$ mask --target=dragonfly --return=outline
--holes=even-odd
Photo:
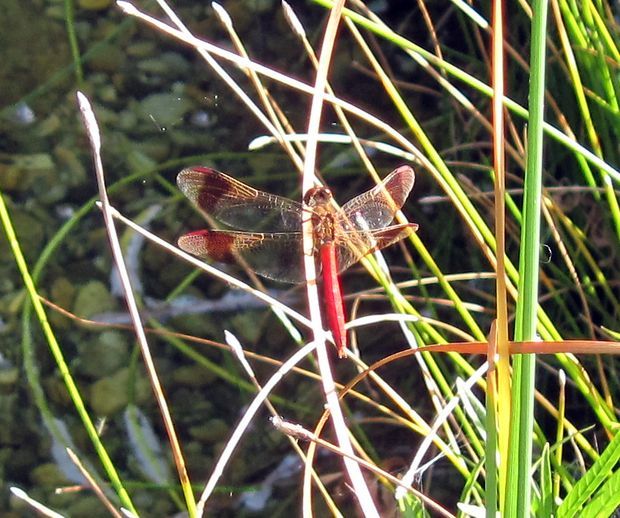
[[[311,217],[313,229],[313,253],[317,272],[323,276],[323,295],[326,318],[340,358],[346,357],[347,337],[345,326],[346,317],[339,274],[367,255],[402,240],[419,227],[414,223],[391,224],[413,187],[415,176],[411,167],[405,165],[396,169],[373,188],[357,196],[338,208],[329,189],[323,186],[314,187],[307,192],[302,203],[280,196],[261,191],[214,169],[198,166],[186,168],[178,174],[177,183],[184,195],[204,214],[231,228],[200,230],[188,233],[179,238],[178,244],[181,249],[196,256],[224,263],[238,263],[265,278],[280,282],[293,283],[306,283],[303,256],[302,222]]]

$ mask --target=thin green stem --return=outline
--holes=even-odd
[[[529,100],[530,101],[524,197],[523,222],[520,248],[518,292],[515,328],[515,341],[534,340],[537,324],[542,186],[543,119],[544,111],[546,35],[548,0],[536,0],[533,5]],[[513,367],[513,417],[510,437],[509,466],[514,467],[508,471],[508,481],[506,491],[505,516],[514,518],[530,515],[532,462],[535,355],[516,355]]]

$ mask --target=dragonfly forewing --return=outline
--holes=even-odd
[[[269,230],[273,232],[300,231],[303,212],[301,204],[289,199],[255,189],[225,174],[206,167],[192,167],[184,170],[177,176],[177,182],[180,189],[193,204],[206,214],[231,227],[249,231]]]
[[[357,230],[380,229],[391,223],[395,215],[404,203],[413,186],[415,177],[413,170],[408,166],[401,166],[385,178],[383,182],[366,192],[352,199],[344,205],[339,213],[339,223],[345,227],[351,226]]]

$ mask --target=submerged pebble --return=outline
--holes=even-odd
[[[93,280],[86,283],[79,288],[74,303],[73,312],[77,315],[83,318],[89,318],[97,314],[117,309],[117,305],[115,300],[110,293],[107,287],[102,282]]]
[[[126,407],[130,400],[130,395],[134,398],[132,402],[141,403],[148,399],[150,392],[150,386],[147,380],[141,376],[134,379],[132,377],[132,371],[128,368],[123,368],[112,375],[101,379],[93,383],[90,388],[90,396],[89,400],[95,414],[99,416],[110,416],[115,414]]]
[[[165,131],[171,127],[181,123],[185,115],[194,107],[188,98],[175,93],[157,93],[149,96],[142,100],[140,104],[140,113],[144,120],[150,121],[153,125],[161,131]]]

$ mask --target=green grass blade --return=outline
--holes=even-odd
[[[607,481],[593,500],[579,513],[581,517],[588,518],[595,518],[606,517],[614,515],[620,505],[620,470],[616,470],[613,474]]]
[[[620,460],[620,433],[617,433],[599,458],[573,488],[559,507],[557,517],[563,517],[574,516],[585,502],[593,496],[598,488],[603,484],[605,488],[604,492],[608,492],[610,487],[608,484],[615,485],[615,496],[607,495],[607,498],[616,502],[616,506],[620,505],[620,489],[618,489],[618,480],[612,482],[618,475],[618,471],[610,477]]]
[[[78,40],[75,28],[75,10],[73,0],[64,0],[65,20],[68,38],[74,65],[77,85],[78,88],[82,88],[84,77],[82,62],[80,55]]]
[[[524,198],[523,223],[520,249],[518,293],[515,328],[515,340],[531,340],[535,338],[537,323],[541,212],[543,124],[545,77],[545,47],[547,12],[548,5],[546,0],[533,2],[532,33],[529,98],[530,102]],[[517,517],[528,516],[531,503],[531,469],[532,461],[535,355],[519,355],[514,360],[513,397],[513,415],[511,431],[510,466],[506,491],[506,503],[505,516]]]
[[[550,459],[550,453],[549,444],[545,443],[542,454],[542,457],[540,467],[540,495],[538,501],[538,509],[534,509],[537,516],[553,516],[554,512],[553,491],[553,484]]]
[[[488,97],[492,97],[492,88],[475,77],[465,72],[460,68],[444,60],[438,58],[432,53],[394,32],[386,26],[377,24],[358,14],[345,8],[342,16],[347,16],[357,24],[405,49],[412,50],[437,67]],[[620,184],[620,172],[608,163],[551,124],[543,122],[544,131],[551,137],[572,151],[577,157],[582,157],[592,165],[608,173],[615,183]],[[504,96],[504,104],[507,108],[520,117],[529,119],[528,111],[512,99]],[[314,0],[317,4],[329,7],[333,5],[333,0]]]
[[[123,505],[135,513],[135,509],[129,496],[104,446],[100,440],[97,431],[87,411],[79,390],[72,377],[54,333],[50,325],[33,280],[31,276],[16,235],[3,197],[0,192],[0,218],[5,231],[14,257],[23,279],[24,285],[29,296],[29,304],[33,309],[38,319],[51,351],[56,361],[74,405],[95,448],[110,480],[116,491]],[[29,320],[30,312],[25,310],[24,314]]]

